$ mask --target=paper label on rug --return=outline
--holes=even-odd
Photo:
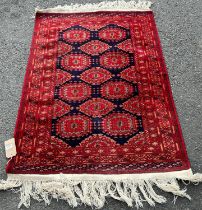
[[[15,139],[13,138],[10,139],[4,142],[5,146],[6,156],[8,158],[10,158],[16,155],[16,150]]]

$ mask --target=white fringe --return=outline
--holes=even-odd
[[[30,206],[31,198],[40,201],[44,201],[46,205],[50,204],[53,197],[58,200],[61,199],[67,201],[70,206],[75,207],[84,204],[99,209],[103,207],[108,196],[118,200],[126,202],[129,207],[135,206],[138,208],[143,206],[143,202],[148,202],[151,206],[155,206],[155,203],[166,203],[166,197],[159,195],[154,191],[153,186],[160,188],[163,191],[172,193],[176,196],[185,197],[191,200],[191,197],[186,193],[186,189],[180,189],[180,187],[177,180],[187,181],[197,183],[202,181],[202,174],[192,174],[191,170],[184,170],[186,171],[160,173],[140,174],[105,175],[76,174],[40,175],[36,175],[8,174],[8,181],[0,181],[0,190],[5,190],[20,187],[20,194],[21,192],[20,201],[18,208],[20,208],[23,204],[26,208]]]
[[[127,1],[127,2],[123,0],[119,0],[115,1],[111,1],[113,2],[105,1],[98,3],[75,4],[65,5],[63,6],[59,5],[53,8],[42,9],[38,7],[35,10],[35,12],[42,13],[66,13],[85,12],[105,11],[148,11],[152,10],[150,8],[153,2],[149,1],[150,0]]]

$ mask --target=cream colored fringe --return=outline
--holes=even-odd
[[[38,7],[35,10],[35,12],[44,13],[42,12],[51,13],[66,13],[81,12],[85,12],[104,11],[146,11],[150,10],[152,3],[151,1],[143,0],[135,1],[131,1],[117,0],[119,1],[115,1],[109,2],[111,1],[105,1],[98,3],[75,4],[66,5],[62,6],[60,5],[56,7],[52,8],[42,9]]]
[[[197,183],[202,181],[202,174],[192,174],[191,170],[185,170],[187,171],[144,174],[133,174],[111,175],[70,174],[46,175],[26,175],[8,174],[8,181],[0,181],[0,190],[6,190],[20,187],[20,202],[18,206],[20,208],[23,204],[26,208],[30,206],[31,198],[40,201],[44,201],[46,205],[50,204],[53,197],[58,200],[61,199],[67,201],[70,206],[74,207],[83,204],[99,209],[103,207],[107,197],[126,202],[129,207],[135,206],[138,208],[143,206],[143,202],[148,202],[150,206],[155,206],[155,203],[165,203],[166,199],[164,196],[156,194],[153,188],[155,186],[163,191],[172,193],[176,196],[185,197],[191,200],[191,197],[186,193],[186,189],[181,189],[178,183],[178,179],[183,181],[187,181]]]

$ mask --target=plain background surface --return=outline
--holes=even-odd
[[[202,117],[201,112],[201,95],[202,73],[201,69],[202,39],[202,13],[202,0],[172,0],[159,0],[152,7],[155,17],[160,37],[172,87],[173,94],[183,132],[184,137],[193,171],[202,173],[202,152],[201,135],[202,137],[201,121]],[[73,3],[101,2],[94,0],[90,1],[78,0],[73,1],[67,0],[36,0],[0,0],[0,179],[7,179],[4,168],[6,161],[3,142],[12,137],[20,98],[23,80],[28,57],[34,22],[33,16],[35,7],[39,6],[43,8]],[[188,193],[192,196],[192,201],[182,198],[178,198],[175,205],[172,202],[174,196],[161,192],[160,193],[166,195],[169,203],[152,207],[145,203],[143,209],[155,209],[164,210],[162,209],[176,210],[180,209],[187,210],[197,210],[202,209],[202,184],[194,187],[191,183],[188,187]],[[0,192],[0,210],[16,210],[19,199],[19,194],[14,194],[11,192]],[[30,210],[36,210],[40,209],[53,210],[73,209],[65,202],[52,200],[51,205],[47,207],[43,204],[32,200]],[[107,202],[103,210],[127,210],[131,209],[124,203],[107,198]],[[82,210],[92,209],[89,207],[82,206],[75,209]]]

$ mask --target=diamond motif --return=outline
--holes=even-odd
[[[69,112],[70,110],[70,105],[63,102],[59,100],[55,100],[54,102],[53,109],[53,118],[59,117]]]
[[[140,115],[141,111],[139,105],[139,101],[137,97],[134,97],[130,99],[123,103],[123,108],[128,111],[134,114],[135,114],[139,113]]]
[[[101,117],[105,115],[110,112],[114,108],[114,104],[106,100],[99,98],[94,98],[90,100],[89,100],[81,105],[80,106],[80,111],[86,114],[87,115],[94,117]]]
[[[72,50],[72,46],[60,41],[58,45],[58,56],[60,56],[69,52]]]
[[[98,40],[93,40],[81,46],[80,49],[85,52],[92,55],[98,55],[103,52],[107,50],[109,47],[109,45]]]
[[[133,51],[133,47],[132,43],[130,39],[126,40],[118,44],[117,47],[122,50],[132,53]]]
[[[56,70],[56,85],[63,84],[65,82],[70,80],[71,78],[71,74],[68,73],[64,71],[60,70]]]
[[[86,71],[83,73],[82,73],[80,78],[84,81],[93,85],[98,85],[106,81],[111,78],[111,73],[108,71],[104,69],[97,67],[91,69],[87,71]]]
[[[135,67],[131,67],[121,72],[121,77],[126,80],[136,83],[137,82],[139,77],[139,73],[137,71]]]

